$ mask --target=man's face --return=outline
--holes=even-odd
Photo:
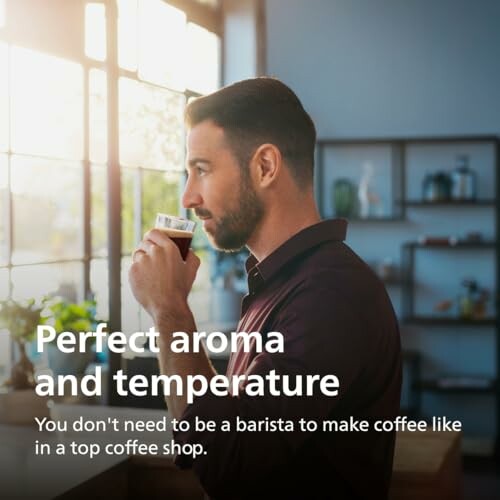
[[[187,141],[187,161],[188,179],[183,197],[183,203],[186,208],[192,208],[203,221],[203,228],[214,246],[222,250],[238,250],[246,244],[261,220],[264,212],[262,201],[258,197],[249,179],[248,165],[239,165],[225,140],[223,129],[208,120],[196,125],[189,131]]]

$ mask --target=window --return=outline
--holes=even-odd
[[[77,259],[82,259],[82,226],[83,222],[82,209],[83,205],[82,192],[82,163],[25,156],[12,155],[10,165],[11,174],[10,185],[13,215],[13,237],[11,258],[13,265]]]
[[[39,299],[48,294],[63,294],[75,301],[83,298],[85,292],[82,287],[85,264],[83,245],[83,179],[84,157],[84,66],[80,63],[4,41],[0,41],[0,253],[0,299],[26,300],[33,297]],[[7,376],[11,350],[5,331],[1,334],[0,373]]]
[[[4,27],[5,25],[5,0],[0,0],[0,28]]]
[[[215,91],[219,84],[219,66],[220,42],[219,37],[205,29],[193,23],[189,23],[187,27],[187,34],[186,38],[187,48],[187,60],[192,61],[186,68],[187,86],[192,90],[201,94],[205,94]]]
[[[8,46],[0,41],[0,75],[5,75],[0,78],[0,152],[3,152],[7,151],[9,143],[9,79],[8,60]]]
[[[106,30],[105,7],[103,4],[95,3],[87,3],[85,7],[85,55],[90,58],[100,61],[104,61],[106,58]]]
[[[8,235],[9,221],[9,211],[8,182],[8,157],[4,154],[0,154],[0,267],[7,265],[9,258],[8,243],[7,239]]]
[[[18,36],[3,35],[5,1],[0,0],[0,300],[10,297],[17,299],[39,298],[50,293],[62,294],[73,300],[80,300],[92,293],[97,300],[99,317],[108,318],[108,291],[109,287],[107,207],[108,193],[108,132],[118,134],[121,189],[122,256],[121,261],[122,303],[122,329],[129,332],[149,325],[130,293],[127,277],[131,252],[145,230],[152,225],[157,211],[181,214],[180,199],[184,181],[184,143],[183,114],[188,97],[217,89],[220,71],[219,36],[208,29],[216,25],[212,5],[186,0],[186,13],[162,0],[117,0],[115,5],[103,1],[86,2],[83,9],[74,3],[75,14],[63,18],[55,9],[43,21],[54,23],[53,29],[43,29],[45,39],[41,41],[20,29]],[[7,336],[0,334],[0,377],[6,373],[10,350]],[[108,30],[114,25],[106,20],[115,15],[118,34],[117,55],[107,51]],[[112,97],[118,103],[116,114],[108,116]],[[36,10],[38,5],[28,0],[14,0]],[[190,18],[190,7],[196,4],[197,22]],[[200,8],[208,14],[206,26],[199,18]],[[13,8],[12,15],[12,25],[20,25]],[[205,259],[204,241],[199,255]],[[72,22],[71,29],[58,29]],[[33,19],[38,19],[40,12],[33,12]],[[201,310],[207,307],[199,300]]]
[[[138,21],[138,67],[140,79],[181,91],[186,89],[186,75],[185,66],[187,62],[184,51],[186,40],[186,15],[182,11],[171,6],[160,0],[151,0],[147,2],[139,2]]]
[[[107,77],[104,71],[96,69],[91,69],[89,73],[89,159],[93,162],[103,164],[107,161]]]
[[[127,78],[121,78],[119,83],[120,137],[120,163],[127,166],[142,167],[170,171],[183,171],[183,112],[185,105],[185,95]]]
[[[14,46],[10,48],[11,58],[11,75],[10,98],[11,105],[10,120],[11,133],[10,147],[13,152],[38,156],[78,160],[83,158],[83,69],[81,65],[57,57],[39,53],[35,51]]]
[[[219,86],[220,58],[219,36],[190,21],[185,13],[160,0],[144,2],[133,0],[118,0],[118,61],[122,76],[119,80],[119,132],[122,196],[122,271],[122,327],[130,331],[139,328],[149,328],[148,321],[140,312],[127,284],[126,271],[131,263],[129,255],[144,232],[153,225],[156,212],[179,213],[184,174],[184,142],[183,115],[188,95],[199,94],[214,90]],[[197,318],[208,320],[206,293],[209,283],[208,273],[198,286],[195,303]],[[200,244],[199,256],[206,260],[206,252]],[[202,56],[196,51],[203,50]],[[198,65],[198,71],[192,70]]]

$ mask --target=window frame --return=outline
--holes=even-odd
[[[75,33],[83,35],[85,31],[85,6],[89,3],[99,3],[105,5],[106,60],[101,62],[85,56],[85,44],[82,39],[80,56],[66,56],[36,47],[30,47],[40,52],[58,56],[81,65],[83,72],[83,153],[81,159],[70,160],[81,164],[83,201],[82,212],[82,225],[83,231],[81,257],[17,264],[12,263],[14,225],[11,174],[12,156],[27,156],[52,160],[59,158],[14,153],[11,148],[12,142],[10,120],[8,134],[8,149],[0,153],[6,157],[7,171],[6,208],[5,220],[6,262],[0,265],[0,269],[7,269],[8,281],[8,298],[12,297],[13,289],[12,270],[16,267],[49,264],[75,263],[82,266],[82,281],[78,292],[80,297],[88,297],[91,292],[91,264],[93,260],[108,259],[108,306],[110,331],[121,330],[121,278],[122,258],[129,254],[122,251],[121,210],[121,168],[119,153],[119,79],[123,77],[141,82],[138,69],[131,71],[118,66],[118,8],[116,0],[82,0],[78,8],[82,7],[81,26],[76,26]],[[107,82],[107,161],[103,163],[90,161],[90,74],[93,69],[105,71]],[[107,256],[93,255],[91,225],[92,165],[105,165],[107,172],[106,212],[107,218]],[[186,15],[186,23],[192,22],[216,34],[219,38],[219,84],[222,80],[224,62],[223,55],[224,39],[221,4],[214,8],[193,0],[162,0],[167,4],[182,10]],[[0,28],[0,41],[7,44],[9,82],[7,86],[9,101],[7,112],[11,117],[11,49],[13,45],[30,46],[17,38],[9,25],[9,0],[6,0],[6,25]],[[134,181],[138,183],[134,200],[134,219],[135,237],[140,239],[142,223],[142,173],[150,169],[135,167],[137,174]],[[121,366],[122,360],[119,354],[109,353],[109,376]],[[186,100],[201,95],[188,89],[183,92],[149,82],[144,83],[184,95]],[[110,383],[110,404],[119,404],[119,398]],[[185,172],[180,176],[181,190],[186,179]],[[13,343],[11,343],[11,360],[14,359]],[[180,206],[180,213],[186,216],[186,211]]]

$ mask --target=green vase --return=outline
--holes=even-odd
[[[335,216],[340,217],[350,217],[355,215],[356,203],[356,189],[354,185],[350,180],[342,178],[334,181],[332,189],[332,198]]]

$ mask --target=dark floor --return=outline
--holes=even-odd
[[[500,500],[500,461],[496,461],[491,459],[472,457],[464,457],[463,462],[464,477],[463,482],[463,496],[462,500]]]

